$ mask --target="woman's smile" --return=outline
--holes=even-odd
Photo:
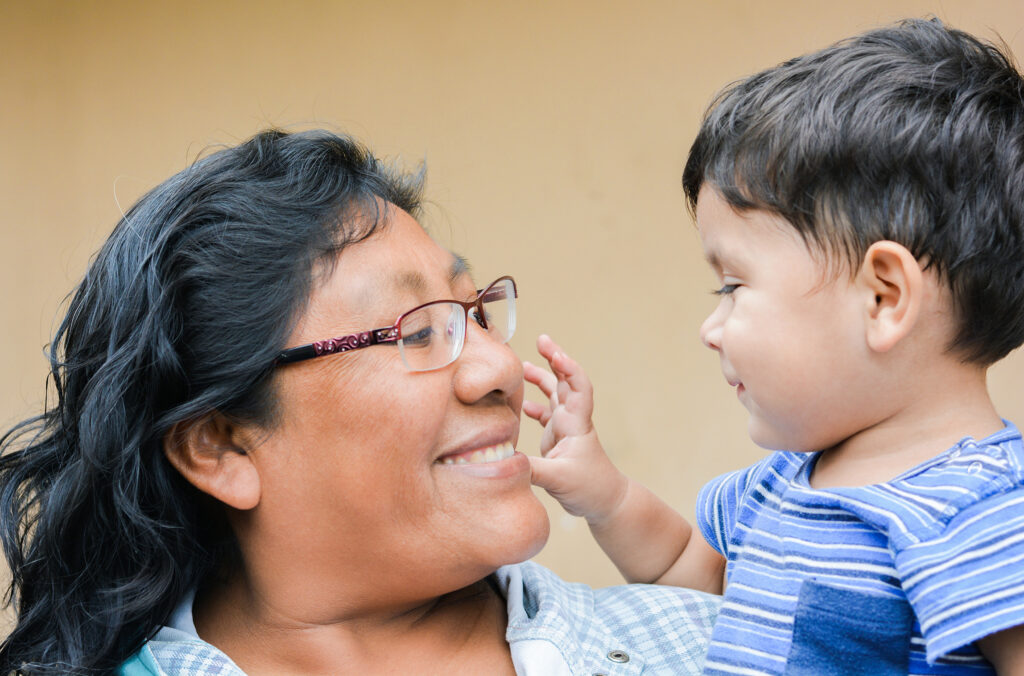
[[[516,453],[515,446],[518,440],[519,420],[512,420],[510,425],[493,428],[486,432],[467,437],[462,441],[451,445],[433,461],[433,466],[444,472],[455,472],[477,478],[497,479],[513,477],[520,475],[527,483],[530,475],[530,465],[527,457],[521,453]]]
[[[512,442],[508,442],[454,455],[442,456],[433,465],[443,472],[454,472],[476,478],[489,479],[499,479],[520,478],[528,485],[531,470],[529,460],[526,455],[516,452]]]
[[[446,465],[457,464],[473,464],[494,462],[510,458],[516,452],[511,442],[505,442],[484,448],[444,455],[436,461]]]

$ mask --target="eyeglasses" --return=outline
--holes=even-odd
[[[348,352],[377,344],[396,343],[404,365],[413,372],[428,371],[443,368],[457,359],[463,349],[470,313],[475,322],[495,339],[505,344],[516,330],[516,307],[517,289],[512,277],[503,275],[477,294],[473,301],[439,300],[421,305],[400,315],[392,327],[380,328],[291,348],[283,350],[274,361],[275,366],[332,354]]]

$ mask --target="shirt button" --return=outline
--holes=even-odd
[[[971,474],[976,474],[980,472],[983,468],[982,463],[975,461],[970,464],[967,471]]]
[[[621,650],[613,650],[608,653],[607,658],[614,662],[621,663],[625,663],[629,661],[629,655],[625,652]]]

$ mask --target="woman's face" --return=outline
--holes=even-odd
[[[520,453],[499,461],[448,464],[442,458],[517,442],[523,393],[521,362],[511,350],[470,320],[462,356],[441,370],[408,372],[395,345],[380,345],[279,367],[277,377],[279,423],[248,453],[260,472],[261,494],[257,508],[237,516],[236,525],[250,575],[280,574],[269,567],[291,566],[317,586],[304,592],[351,599],[353,593],[385,603],[434,597],[480,579],[501,565],[527,559],[541,549],[548,536],[547,514],[531,490],[529,460]],[[451,253],[434,243],[411,216],[393,207],[388,225],[365,241],[346,247],[313,292],[287,346],[293,346],[391,325],[402,312],[434,299],[474,299],[477,286]]]

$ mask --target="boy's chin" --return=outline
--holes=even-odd
[[[748,421],[748,433],[754,444],[768,451],[813,452],[821,449],[808,439],[802,438],[798,435],[784,433],[766,424],[752,414]]]

